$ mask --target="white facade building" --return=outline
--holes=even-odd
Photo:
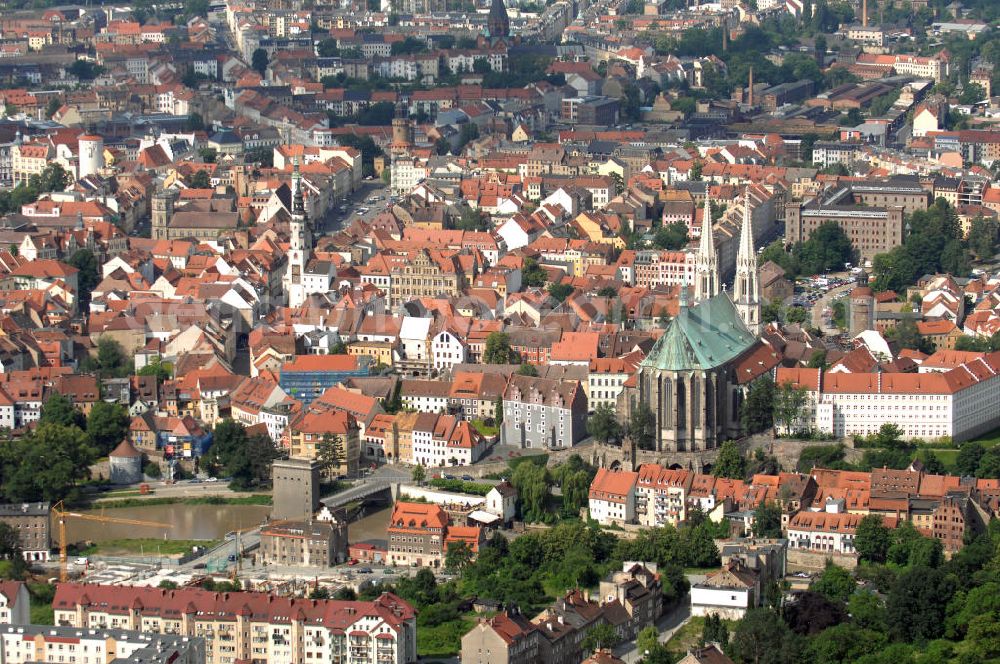
[[[634,523],[636,515],[636,488],[638,477],[638,473],[627,471],[613,471],[600,467],[591,485],[589,495],[589,507],[590,517],[602,525]]]
[[[778,368],[776,381],[779,385],[788,382],[807,388],[809,400],[815,407],[806,409],[804,425],[840,437],[876,433],[883,424],[892,423],[902,428],[904,437],[929,439],[947,436],[957,442],[967,440],[997,427],[1000,423],[1000,411],[996,407],[1000,394],[1000,353],[988,354],[943,373],[861,373],[855,374],[824,372],[814,369]]]
[[[467,346],[452,332],[444,330],[433,337],[431,344],[431,355],[433,367],[438,370],[452,370],[456,365],[467,362]]]

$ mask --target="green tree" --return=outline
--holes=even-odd
[[[636,650],[640,653],[648,653],[655,649],[659,645],[659,632],[655,626],[651,625],[642,629],[638,634],[636,638]]]
[[[721,447],[715,464],[713,465],[712,474],[717,477],[722,477],[734,479],[744,479],[746,471],[746,462],[737,444],[733,441],[725,441]]]
[[[39,424],[54,424],[62,426],[83,429],[87,426],[86,418],[82,412],[76,408],[68,398],[57,392],[52,392],[43,405],[39,419]]]
[[[316,456],[322,471],[328,473],[335,469],[339,469],[342,464],[346,466],[346,454],[343,440],[341,436],[327,432],[323,434],[322,438],[316,449]]]
[[[935,349],[933,343],[928,339],[920,335],[919,331],[915,322],[912,317],[905,317],[896,325],[894,337],[901,348],[916,350],[928,354],[933,353]]]
[[[448,545],[445,561],[445,566],[449,571],[456,572],[460,572],[466,568],[471,562],[474,554],[466,542],[453,542]]]
[[[857,252],[841,226],[836,221],[827,221],[811,233],[807,241],[798,245],[794,249],[797,261],[803,274],[818,274],[833,270],[842,270],[845,263],[857,263]]]
[[[486,230],[489,226],[489,216],[485,214],[480,210],[471,208],[467,205],[463,205],[460,209],[460,216],[459,221],[455,224],[457,229],[471,231],[481,231]]]
[[[230,487],[234,490],[248,490],[269,485],[271,478],[271,464],[280,454],[269,437],[265,435],[255,435],[246,437],[244,452],[233,457],[225,468],[226,474],[231,477]]]
[[[961,94],[959,97],[959,103],[967,105],[979,102],[987,98],[985,91],[980,85],[973,83],[966,83]]]
[[[859,590],[851,594],[848,601],[848,611],[853,621],[863,628],[872,630],[876,632],[885,632],[887,628],[884,602],[877,594],[868,590]]]
[[[703,644],[718,643],[723,650],[728,646],[729,636],[728,627],[718,614],[713,613],[706,617],[702,632],[702,638],[701,640]]]
[[[582,508],[587,507],[589,500],[589,488],[593,478],[591,473],[585,470],[581,470],[566,474],[562,480],[560,487],[563,499],[563,512],[566,517],[572,518],[579,514]]]
[[[727,654],[737,661],[752,664],[791,664],[797,661],[799,650],[798,643],[790,629],[774,611],[761,608],[751,608],[736,626],[731,637]]]
[[[855,589],[855,583],[850,573],[845,569],[828,561],[823,573],[811,589],[825,596],[830,600],[842,603],[846,603],[848,599]]]
[[[537,377],[539,374],[537,368],[533,365],[529,363],[523,362],[518,368],[516,372],[517,375],[533,377]]]
[[[523,264],[521,278],[522,276],[522,284],[526,287],[540,287],[544,286],[547,280],[547,275],[544,269],[538,263],[535,259],[529,258],[525,258]]]
[[[68,426],[51,422],[41,422],[34,432],[0,446],[0,463],[3,480],[0,490],[9,502],[56,501],[62,499],[71,499],[76,495],[75,484],[89,476],[89,466],[97,458],[88,436],[76,425]]]
[[[338,57],[340,53],[336,40],[332,38],[326,38],[317,43],[316,48],[316,52],[319,57]]]
[[[67,70],[67,73],[83,81],[89,81],[94,79],[104,71],[103,67],[90,61],[77,59]]]
[[[129,430],[130,419],[127,409],[121,404],[108,402],[101,400],[93,405],[87,419],[87,432],[95,448],[99,454],[106,454],[124,440]]]
[[[517,362],[518,358],[518,354],[511,348],[509,335],[502,332],[492,332],[487,337],[482,359],[484,364],[512,364]]]
[[[868,514],[861,519],[856,529],[854,541],[854,546],[861,559],[867,561],[875,563],[884,563],[887,558],[889,548],[892,544],[892,532],[887,528],[880,515]]]
[[[411,478],[413,482],[419,485],[425,481],[426,477],[426,472],[423,466],[418,465],[413,468],[411,475]]]
[[[171,366],[167,363],[163,363],[159,357],[154,357],[144,366],[136,372],[138,376],[152,376],[156,377],[159,384],[171,378]]]
[[[121,345],[115,340],[109,336],[103,336],[98,340],[96,356],[86,357],[80,362],[80,373],[97,373],[101,376],[119,377],[128,375],[129,369],[127,362],[127,357]]]
[[[896,639],[907,642],[922,641],[937,638],[943,634],[947,607],[956,590],[956,580],[938,569],[917,566],[908,568],[901,573],[887,600],[886,613],[890,634]]]
[[[589,629],[581,645],[583,651],[591,653],[599,649],[606,648],[610,649],[617,645],[621,640],[614,626],[608,623],[601,623]]]
[[[740,405],[740,420],[744,433],[751,434],[762,432],[770,429],[773,425],[773,419],[775,388],[774,381],[766,375],[751,383],[746,398]]]
[[[253,51],[251,61],[251,68],[255,70],[261,77],[264,77],[269,63],[269,58],[267,53],[263,48],[259,48]]]
[[[655,449],[656,441],[656,423],[654,414],[648,404],[644,402],[640,402],[633,407],[629,420],[628,432],[638,449],[645,450],[651,450]]]
[[[51,119],[58,111],[62,105],[62,99],[58,96],[54,96],[49,99],[47,104],[45,114],[47,119]]]
[[[549,493],[549,488],[547,480],[547,472],[545,468],[529,462],[520,464],[515,468],[511,478],[511,484],[518,490],[522,517],[526,522],[544,521],[546,504]]]
[[[754,536],[760,538],[777,538],[781,537],[781,510],[776,503],[766,502],[760,505],[755,511],[752,529]]]
[[[686,224],[682,222],[674,222],[658,228],[654,236],[653,243],[656,247],[666,250],[675,251],[682,249],[688,244],[688,228]]]
[[[24,558],[18,532],[7,523],[3,521],[0,525],[0,559],[10,564],[4,566],[6,570],[2,577],[9,580],[22,580],[28,570],[28,566]]]
[[[189,185],[192,189],[207,189],[211,188],[211,182],[209,174],[207,170],[201,169],[196,172],[191,178]]]
[[[802,413],[807,401],[807,392],[804,387],[796,386],[791,381],[780,384],[775,391],[773,401],[774,405],[773,416],[776,423],[787,433],[791,434],[802,417]]]
[[[89,249],[81,248],[74,252],[66,263],[78,269],[78,293],[80,301],[80,310],[89,311],[92,289],[101,281],[96,257]]]
[[[596,407],[593,414],[588,418],[586,426],[587,432],[599,442],[606,444],[620,439],[621,433],[621,426],[617,418],[617,414],[615,410],[610,404],[602,403]]]
[[[571,284],[559,283],[551,283],[548,287],[548,292],[551,297],[559,302],[565,301],[569,296],[573,294],[574,290],[573,286]]]

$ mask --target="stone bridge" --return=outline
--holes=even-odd
[[[400,482],[388,479],[364,479],[347,489],[343,490],[321,500],[324,505],[330,508],[341,507],[349,503],[371,497],[382,492],[387,492],[394,501],[398,497]]]

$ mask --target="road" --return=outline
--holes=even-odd
[[[689,596],[685,596],[679,605],[658,620],[656,626],[660,632],[659,639],[660,643],[666,643],[681,627],[687,623],[691,616]],[[638,653],[634,640],[620,645],[615,648],[613,654],[628,664],[634,664],[640,661],[646,653]]]
[[[841,293],[849,291],[854,288],[855,283],[849,283],[832,289],[826,293],[815,302],[812,309],[812,323],[814,327],[822,330],[823,334],[827,336],[834,336],[842,332],[836,327],[831,325],[827,325],[823,319],[822,313],[827,307],[831,307],[834,297]]]
[[[358,218],[370,221],[375,216],[384,210],[387,204],[388,186],[380,179],[364,180],[359,188],[347,198],[336,205],[325,215],[317,226],[317,235],[332,235]],[[357,212],[360,207],[368,208],[368,212],[364,213]],[[365,202],[371,198],[378,198],[378,201],[371,203]]]

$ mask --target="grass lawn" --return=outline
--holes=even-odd
[[[1000,445],[1000,428],[993,430],[974,440],[968,442],[976,442],[987,448],[994,447]]]
[[[953,473],[955,470],[955,466],[959,452],[958,450],[948,449],[939,450],[935,449],[936,450],[930,450],[944,465],[948,471]]]
[[[30,608],[30,618],[31,624],[40,625],[54,625],[54,610],[51,605],[32,605]]]
[[[55,591],[55,587],[46,583],[29,583],[28,588],[31,601],[30,612],[30,620],[32,624],[49,625],[54,625],[54,611],[51,605]]]
[[[182,504],[189,505],[207,504],[224,505],[272,505],[272,496],[268,494],[247,494],[249,495],[227,496],[212,495],[199,497],[133,497],[102,499],[93,500],[93,505],[99,505],[107,509],[130,507]]]
[[[461,650],[461,637],[475,625],[475,619],[470,617],[461,618],[431,627],[420,627],[417,631],[417,647],[418,655],[424,659],[436,657],[448,658],[457,655]]]
[[[117,539],[98,542],[91,546],[80,550],[78,555],[126,555],[141,554],[146,556],[167,555],[180,555],[191,551],[194,546],[203,546],[210,548],[216,545],[219,541],[207,540],[166,540],[154,538],[142,538],[138,539]]]
[[[472,422],[473,427],[477,429],[483,436],[491,437],[497,435],[499,432],[499,427],[493,426],[494,427],[488,426],[483,420],[475,419]]]
[[[688,651],[701,645],[701,639],[704,627],[705,617],[691,617],[687,623],[679,630],[665,644],[671,656],[671,661],[678,661],[684,657]],[[735,629],[737,621],[724,621],[730,633]]]
[[[705,619],[702,617],[691,617],[689,621],[675,633],[671,639],[665,644],[671,656],[671,661],[676,661],[684,657],[688,651],[700,645]]]

